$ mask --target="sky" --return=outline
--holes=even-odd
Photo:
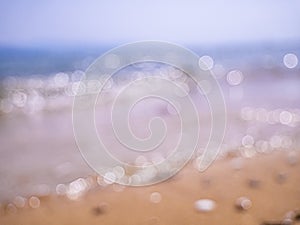
[[[70,45],[83,45],[123,43],[144,40],[157,40],[168,41],[183,44],[221,44],[263,42],[279,42],[300,40],[300,1],[296,0],[246,0],[242,1],[230,0],[188,0],[184,1],[174,0],[153,0],[149,1],[135,0],[120,1],[114,0],[45,0],[41,1],[35,0],[0,0],[0,45],[18,45],[22,46],[55,44]]]

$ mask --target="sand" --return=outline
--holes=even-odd
[[[247,225],[268,223],[273,224],[279,224],[288,212],[300,209],[300,172],[299,152],[295,153],[292,157],[288,151],[277,151],[267,154],[258,154],[251,158],[243,158],[235,156],[228,156],[215,162],[209,169],[202,173],[197,171],[192,164],[188,165],[174,177],[165,182],[146,187],[127,187],[123,188],[115,184],[104,187],[95,187],[79,199],[74,201],[69,199],[65,196],[52,195],[40,198],[40,205],[36,208],[29,207],[28,203],[22,208],[2,205],[0,211],[0,225],[19,224],[28,224],[32,225],[39,224],[73,224],[120,224],[124,225],[145,224],[158,224],[187,225],[198,224]],[[216,202],[215,208],[207,212],[197,211],[194,205],[198,199],[210,199]],[[237,207],[236,202],[238,198],[243,196],[251,200],[251,207],[244,210]],[[295,220],[295,224],[300,223]]]

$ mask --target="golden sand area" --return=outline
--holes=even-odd
[[[187,166],[174,177],[160,184],[144,187],[126,187],[116,184],[106,184],[95,177],[86,178],[93,187],[87,192],[71,200],[66,194],[34,197],[21,201],[1,206],[0,224],[125,224],[205,224],[250,224],[299,224],[300,194],[300,160],[300,155],[298,151],[291,154],[287,151],[278,151],[268,154],[260,154],[250,158],[241,157],[236,154],[219,159],[207,170],[201,174],[192,164]]]

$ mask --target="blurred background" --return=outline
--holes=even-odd
[[[228,130],[222,148],[225,152],[234,149],[243,149],[246,157],[250,157],[259,152],[268,152],[278,148],[295,149],[299,146],[300,98],[300,68],[299,64],[300,50],[300,2],[296,0],[282,1],[267,0],[225,1],[218,0],[208,1],[156,1],[108,1],[58,0],[34,1],[0,0],[0,161],[0,201],[7,201],[18,195],[45,195],[62,192],[62,185],[94,173],[85,163],[76,147],[72,131],[71,112],[73,98],[80,89],[79,82],[88,66],[98,57],[113,47],[130,42],[145,40],[155,40],[171,42],[187,47],[199,55],[218,80],[223,91],[228,109]],[[248,147],[255,146],[255,152]]]
[[[285,1],[247,1],[241,2],[216,0],[212,1],[190,1],[186,2],[162,1],[147,2],[133,1],[126,2],[116,1],[105,2],[101,1],[49,1],[39,2],[28,0],[21,2],[4,0],[0,2],[1,10],[0,28],[1,60],[0,71],[2,77],[8,75],[31,75],[35,73],[49,73],[67,71],[86,68],[93,59],[112,47],[129,42],[144,40],[160,40],[172,42],[182,45],[195,51],[200,55],[209,53],[227,60],[234,58],[241,59],[241,54],[247,58],[264,54],[266,63],[281,63],[284,51],[297,53],[298,49],[300,33],[298,27],[300,19],[299,10],[300,4],[297,0]],[[275,56],[268,58],[268,54]]]

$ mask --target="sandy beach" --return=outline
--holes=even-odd
[[[293,156],[285,151],[280,151],[269,154],[261,154],[251,158],[242,158],[238,156],[228,156],[215,162],[207,171],[200,173],[191,165],[186,166],[180,173],[166,182],[146,187],[135,188],[131,187],[123,187],[116,184],[111,184],[104,187],[98,184],[82,197],[73,201],[64,196],[56,196],[52,195],[40,198],[40,202],[38,208],[31,208],[27,201],[23,209],[10,205],[1,207],[0,224],[121,224],[127,225],[140,224],[222,224],[226,225],[233,224],[292,224],[287,220],[283,221],[289,212],[300,209],[300,173],[299,152],[293,152]],[[195,202],[200,199],[209,199],[215,201],[215,206],[207,212],[200,211],[195,208]],[[244,208],[237,202],[240,197],[244,197],[251,201]],[[96,184],[96,177],[92,178]],[[299,219],[299,213],[296,217]]]

